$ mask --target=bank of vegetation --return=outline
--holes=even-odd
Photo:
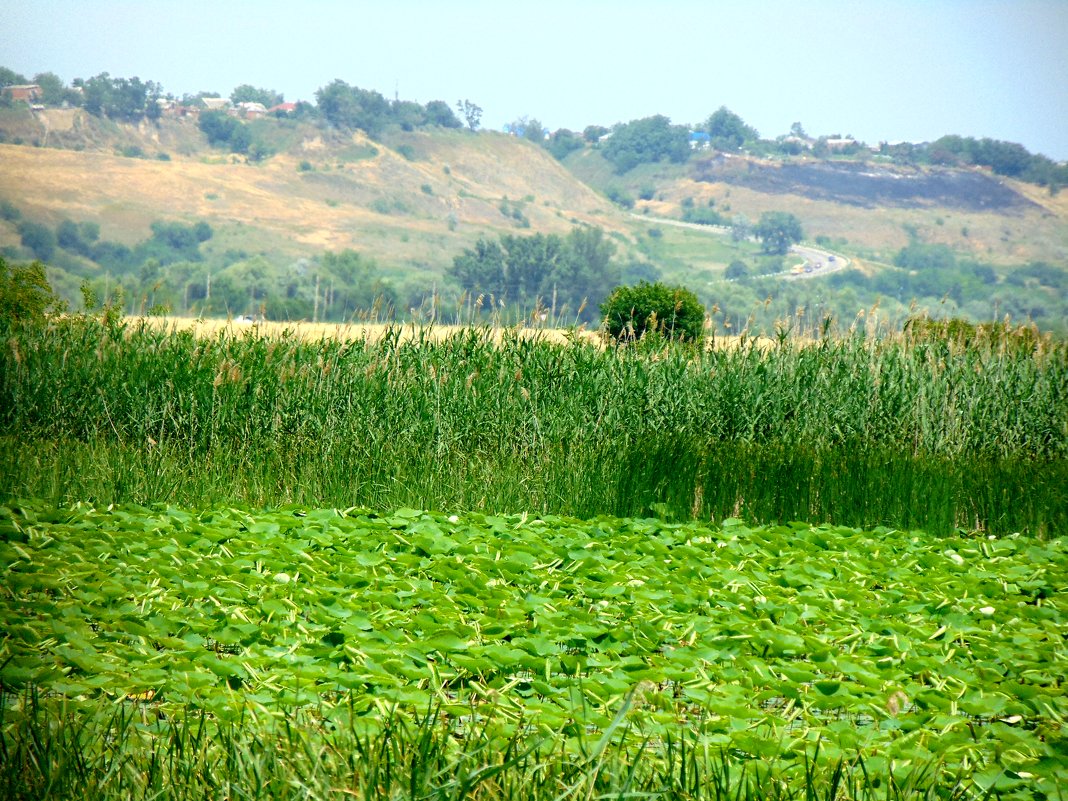
[[[1068,452],[1068,352],[1063,340],[1003,327],[885,338],[855,333],[800,345],[785,334],[770,348],[744,338],[731,348],[639,344],[603,347],[577,342],[565,346],[507,331],[498,344],[488,328],[471,328],[441,341],[424,329],[418,337],[402,339],[399,327],[375,341],[318,341],[225,334],[209,341],[111,318],[55,318],[41,326],[8,328],[0,358],[0,425],[4,439],[3,492],[56,501],[214,503],[398,506],[438,509],[550,511],[582,517],[604,514],[690,519],[818,520],[849,524],[1055,534],[1068,522],[1066,456]]]

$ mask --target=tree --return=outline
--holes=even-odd
[[[627,123],[618,127],[604,144],[602,152],[606,159],[612,163],[617,174],[624,174],[639,164],[668,160],[681,163],[690,156],[689,133],[686,126],[672,126],[669,119],[661,114]]]
[[[426,103],[426,119],[428,124],[449,128],[455,128],[462,127],[460,120],[456,117],[451,108],[446,102],[439,100],[434,100]]]
[[[391,105],[390,111],[393,119],[404,131],[412,131],[417,127],[425,126],[427,120],[425,108],[420,104],[412,101],[396,100]]]
[[[680,286],[668,286],[658,282],[653,284],[642,282],[635,286],[618,286],[600,307],[604,325],[609,335],[615,339],[641,339],[648,331],[653,330],[670,339],[700,341],[704,333],[705,310],[693,292]]]
[[[121,78],[113,79],[105,72],[84,81],[75,80],[75,85],[82,89],[85,109],[91,114],[134,123],[146,116],[157,117],[159,109],[156,101],[161,95],[162,90],[160,85],[151,81],[145,82],[136,77],[129,79]]]
[[[470,130],[474,131],[479,127],[482,114],[482,108],[466,99],[461,101],[457,101],[457,108],[467,123]]]
[[[583,131],[583,137],[586,142],[593,144],[597,143],[600,139],[600,138],[609,133],[609,129],[603,126],[597,125],[588,125]]]
[[[458,282],[463,289],[474,295],[489,295],[496,298],[503,296],[505,291],[504,284],[506,253],[499,243],[480,237],[476,243],[474,249],[465,249],[461,255],[454,257],[453,264],[447,269],[447,274]]]
[[[748,269],[745,263],[741,260],[735,259],[727,267],[724,274],[726,279],[731,280],[738,280],[748,277]]]
[[[535,118],[530,118],[526,124],[522,135],[527,139],[540,145],[544,144],[548,132],[542,124]]]
[[[60,106],[67,98],[67,90],[63,82],[58,76],[51,72],[45,72],[35,75],[33,82],[41,87],[41,103],[48,106]]]
[[[281,104],[284,100],[284,95],[272,89],[257,88],[249,84],[243,84],[236,87],[231,94],[230,99],[234,105],[244,102],[258,102],[268,108]]]
[[[555,298],[557,310],[568,306],[585,319],[591,319],[591,312],[617,281],[620,270],[611,263],[616,247],[598,227],[573,228],[565,239],[555,235],[537,234],[530,236],[503,235],[495,242],[480,238],[474,247],[455,257],[447,274],[472,296],[485,295],[519,306],[523,314],[539,303],[548,307]]]
[[[339,78],[315,92],[318,106],[324,117],[332,124],[338,127],[363,130],[372,138],[379,136],[390,119],[390,104],[379,92],[351,86]]]
[[[62,304],[55,294],[47,279],[44,265],[38,261],[23,266],[9,266],[0,255],[0,322],[20,321],[41,321],[50,309],[58,309]]]
[[[20,236],[21,244],[32,252],[37,259],[47,262],[53,258],[57,244],[56,235],[51,229],[44,225],[26,220],[17,225]]]
[[[722,105],[717,111],[712,114],[706,123],[706,129],[711,138],[711,145],[715,148],[721,150],[737,150],[747,143],[759,139],[759,135],[756,129],[746,124],[741,117]]]
[[[26,85],[28,82],[25,76],[10,69],[5,67],[0,67],[0,88],[12,85]]]
[[[791,245],[801,241],[803,234],[801,223],[794,215],[786,212],[765,212],[753,230],[753,234],[762,241],[762,250],[769,255],[783,255],[788,252]]]
[[[556,159],[561,160],[565,158],[568,154],[583,147],[583,139],[572,131],[565,129],[560,129],[552,134],[548,144],[548,150]]]

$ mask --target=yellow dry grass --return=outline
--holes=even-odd
[[[64,218],[99,222],[103,237],[130,244],[145,238],[153,220],[209,220],[212,224],[263,232],[266,239],[286,242],[291,253],[352,248],[389,264],[444,263],[477,236],[492,230],[512,231],[517,223],[498,208],[503,198],[520,203],[534,230],[564,233],[577,221],[626,228],[607,201],[576,180],[544,150],[499,135],[411,135],[424,157],[410,161],[382,143],[372,143],[358,133],[349,146],[369,155],[349,161],[339,160],[329,148],[320,151],[313,139],[299,155],[279,154],[256,166],[241,158],[212,150],[204,159],[172,154],[170,161],[126,158],[102,151],[79,151],[0,144],[0,187],[8,188],[3,194],[31,216],[55,223]],[[313,170],[297,169],[308,158]]]
[[[168,331],[191,331],[196,337],[213,338],[221,335],[238,336],[261,336],[267,338],[291,337],[310,342],[329,340],[376,342],[390,332],[399,330],[401,341],[429,339],[440,342],[472,327],[457,325],[425,324],[275,322],[242,322],[233,320],[175,317],[128,317],[126,321],[135,326],[141,325]],[[506,327],[494,326],[487,328],[493,339],[499,342],[507,332],[517,332],[520,336],[541,338],[562,345],[574,339],[593,343],[600,342],[599,332],[583,328],[572,331],[561,329],[537,327]]]
[[[124,319],[133,327],[142,326],[164,331],[188,331],[201,338],[258,336],[270,339],[293,338],[306,342],[329,340],[378,342],[388,333],[399,331],[401,342],[417,340],[445,341],[452,336],[475,328],[488,333],[493,342],[500,343],[506,335],[533,338],[562,345],[577,341],[602,347],[607,344],[599,330],[582,327],[569,329],[534,326],[479,326],[409,323],[349,323],[277,322],[243,322],[230,319],[212,319],[171,316],[131,316]],[[708,344],[716,349],[733,350],[749,342],[764,351],[776,346],[775,340],[765,336],[718,335]],[[793,335],[790,343],[797,347],[813,344],[815,340]]]

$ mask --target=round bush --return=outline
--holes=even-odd
[[[617,287],[601,305],[602,323],[614,339],[640,339],[647,331],[652,330],[667,338],[694,341],[701,340],[704,332],[705,310],[693,292],[680,286],[667,286],[660,282],[652,283],[644,281],[636,285]]]

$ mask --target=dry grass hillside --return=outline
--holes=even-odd
[[[25,216],[52,224],[64,218],[100,223],[102,237],[130,244],[145,237],[152,220],[209,221],[218,233],[210,246],[295,256],[354,247],[388,267],[441,266],[480,235],[526,230],[564,233],[579,222],[621,231],[628,227],[624,217],[607,200],[577,180],[544,150],[502,134],[453,131],[399,134],[387,143],[369,141],[361,134],[327,141],[310,125],[284,149],[258,165],[217,150],[189,147],[192,122],[172,121],[157,129],[114,126],[122,135],[117,144],[140,141],[145,158],[123,157],[101,132],[87,129],[81,150],[0,143],[0,198],[18,205]],[[72,111],[65,116],[49,113],[51,140],[59,144],[59,125],[70,139],[77,133],[80,120]],[[169,161],[152,157],[164,152]]]
[[[863,175],[876,173],[888,183],[907,183],[917,178],[953,177],[950,188],[938,196],[862,196],[865,187],[851,187],[853,193],[841,193],[835,182],[768,180],[761,172],[774,174],[784,166],[780,163],[751,158],[720,159],[699,157],[684,165],[643,165],[620,177],[596,151],[585,150],[568,157],[567,163],[574,173],[593,186],[618,188],[637,198],[655,188],[651,200],[636,200],[635,211],[655,217],[680,217],[686,204],[710,206],[727,218],[742,214],[754,222],[766,211],[790,211],[801,220],[807,237],[826,236],[837,246],[886,262],[915,235],[920,241],[943,244],[980,260],[1004,264],[1017,264],[1038,259],[1061,264],[1068,262],[1068,192],[1052,195],[1046,188],[994,176],[983,171],[905,170],[883,165],[840,165]],[[793,164],[794,171],[833,169],[835,164],[802,159]],[[985,203],[988,195],[999,202]]]
[[[279,262],[350,247],[376,260],[388,275],[438,273],[481,235],[564,232],[577,224],[595,224],[609,231],[624,252],[636,253],[639,242],[674,281],[719,274],[736,254],[701,233],[668,231],[650,250],[647,226],[608,201],[600,191],[618,187],[639,199],[634,210],[649,217],[679,218],[687,205],[712,206],[727,219],[742,213],[754,222],[764,211],[787,210],[800,217],[808,238],[827,237],[834,246],[871,263],[886,262],[914,236],[990,262],[1009,265],[1040,259],[1059,265],[1068,262],[1068,192],[1052,196],[1043,188],[1004,181],[991,188],[1019,200],[995,211],[970,202],[967,187],[957,199],[895,203],[836,196],[820,186],[784,183],[770,162],[698,158],[685,165],[643,165],[619,177],[594,148],[576,152],[563,165],[531,142],[496,133],[438,129],[431,132],[394,132],[374,143],[359,133],[350,136],[294,119],[251,122],[274,154],[259,164],[208,146],[193,120],[165,120],[160,124],[120,125],[73,110],[53,110],[35,115],[0,109],[0,199],[15,204],[27,218],[54,224],[65,218],[99,223],[103,238],[131,244],[144,238],[153,220],[208,221],[216,232],[206,252],[260,254]],[[19,243],[14,224],[0,222],[0,247]],[[775,187],[755,183],[742,175],[762,171]]]

